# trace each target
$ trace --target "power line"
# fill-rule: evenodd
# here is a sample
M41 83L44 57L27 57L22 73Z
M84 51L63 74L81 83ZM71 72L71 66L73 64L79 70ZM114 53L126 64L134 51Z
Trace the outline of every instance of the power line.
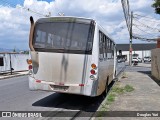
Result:
M154 28L147 25L143 23L136 19L133 20L135 20L145 27L148 28L155 30L156 29L159 33L160 31L160 29Z
M158 36L155 37L155 35L153 36L154 33L150 33L140 28L140 26L144 28L144 27L147 28L148 30L152 30L153 31L154 30L154 31L157 31L157 35L160 32L160 29L157 29L157 28L151 27L151 26L147 25L140 21L140 19L137 18L140 17L145 19L145 21L150 21L151 22L157 23L160 24L160 22L157 22L156 20L153 20L153 18L147 16L139 15L138 14L134 14L134 20L137 21L139 23L139 25L133 24L135 27L146 34L145 35L149 35L149 36L152 36L152 38L146 38L146 37L139 37L140 35L138 34L135 36L135 33L133 37L134 39L140 39L140 40L144 40L144 41L147 40L147 41L156 41L158 39ZM154 36L155 38L153 38ZM137 16L139 16L137 17Z
M15 5L12 0L12 2L9 2L5 0L1 0L3 4L4 2L4 5L7 5L9 7L16 7L16 3Z
M51 14L50 11L48 15L41 14L40 12L38 12L33 10L29 8L18 5L14 4L13 2L9 2L4 0L1 0L4 4L10 7L21 8L27 11L35 14L39 16L39 17L43 17L41 16L46 17L50 17Z
M136 34L138 33L133 33L133 36L136 36L141 38L151 39L157 39L157 36L155 37L152 36L152 37L147 36L147 38L146 37L146 35Z
M160 23L154 20L153 19L153 18L140 15L136 14L135 13L133 17L133 13L132 11L130 16L129 12L130 14L129 5L129 1L127 0L121 0L123 10L124 14L124 15L128 29L130 36L130 49L132 49L132 38L137 39L144 41L156 41L158 37L156 35L156 38L153 38L154 37L153 34L149 33L139 27L141 27L146 28L153 31L154 29L154 31L157 30L157 35L160 31L160 29L154 28L148 25L146 25L138 20L137 20L140 25L134 24L133 22L133 18L136 19L140 18L138 17L142 17L144 18L149 20L147 21L152 21L152 22L160 24ZM150 38L142 37L142 35L136 34L134 33L134 29L132 32L132 26L133 26L141 31L142 31L145 36L148 35L147 37L151 36L152 38Z
M134 23L133 26L138 26L142 28L144 28L152 33L154 32L154 34L159 34L159 31L154 29L146 29L146 27L142 25L139 25ZM148 27L147 26L147 28L148 28Z
M134 35L133 36L134 39L138 39L144 41L149 41L147 42L155 41L153 42L157 41L157 38L149 38L141 37Z
M147 32L138 27L139 26L134 25L136 28L144 32L153 36L153 34Z
M31 12L41 17L41 16L45 17L49 17L51 15L46 15L42 14L39 12L33 11L32 9L20 6L19 4L16 8L21 8L28 11L29 12Z
M142 40L145 41L156 41L158 39L156 38L152 38L154 37L150 38L147 38L141 35L133 33L133 38L136 39Z
M146 21L148 21L160 24L160 22L157 21L151 17L139 15L138 14L134 14L134 18L138 18L137 19L140 17L143 18L148 20ZM138 17L135 16L140 16Z
M131 19L130 16L131 18L130 13L129 1L127 0L121 0L123 11L126 23L129 33L130 35L130 29L131 25L130 20Z
M145 15L134 14L134 15L146 18L150 19L154 19L152 17L144 16Z

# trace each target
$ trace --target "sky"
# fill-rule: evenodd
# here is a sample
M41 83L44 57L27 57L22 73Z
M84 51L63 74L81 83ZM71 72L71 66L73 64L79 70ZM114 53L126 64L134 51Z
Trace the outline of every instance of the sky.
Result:
M58 13L63 13L67 16L74 16L90 18L94 19L107 31L111 38L115 40L116 43L129 43L129 34L127 29L121 2L121 0L0 0L0 48L11 49L29 50L28 44L30 24L29 17L32 16L35 20L51 13L51 16L58 16ZM130 6L130 10L134 11L135 17L133 21L134 26L133 27L133 33L142 37L154 38L159 36L160 26L160 15L154 14L154 8L150 7L154 0L129 0ZM141 40L133 39L133 43L144 43ZM28 8L35 12L27 11ZM137 16L141 14L143 16ZM152 28L149 29L150 25Z

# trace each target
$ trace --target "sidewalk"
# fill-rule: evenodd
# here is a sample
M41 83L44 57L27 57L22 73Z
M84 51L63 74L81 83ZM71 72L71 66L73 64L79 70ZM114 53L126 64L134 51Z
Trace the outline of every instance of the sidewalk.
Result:
M147 73L148 72L138 71L140 72L133 71L131 72L125 72L125 74L126 78L120 78L118 82L121 86L129 85L133 86L134 90L134 91L131 92L118 95L113 103L109 106L109 110L107 111L160 111L160 86L152 79L151 79ZM97 120L106 120L104 119L111 120L142 120L145 118L141 117L136 117L136 116L134 117L108 117L94 118ZM147 118L147 120L158 120L159 118L153 117L155 118Z
M128 84L132 86L135 90L133 92L119 96L119 97L115 103L114 102L112 106L111 104L110 110L115 111L115 110L124 111L160 111L160 86L150 78L147 74L138 72L126 72L126 74L127 78L122 79L121 77L120 82L120 84L124 86Z
M28 73L28 71L20 71L16 72L16 71L12 73L12 76L10 72L6 73L0 73L0 80L8 78L20 76L27 75Z

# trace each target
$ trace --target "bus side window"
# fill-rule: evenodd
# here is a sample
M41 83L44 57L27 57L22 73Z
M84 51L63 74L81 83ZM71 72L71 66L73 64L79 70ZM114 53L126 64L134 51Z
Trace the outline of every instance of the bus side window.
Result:
M106 52L107 47L106 44L106 37L107 36L103 35L103 53L104 59L105 61L107 57Z
M103 43L102 38L103 40L102 36L102 32L99 31L99 59L102 60L103 60Z
M112 42L108 37L108 49L107 54L107 58L110 59L112 58L111 52L111 48Z
M110 41L110 50L112 50L112 43L114 42Z
M112 41L112 58L114 58L114 43Z
M109 41L107 37L106 38L106 46L105 44L106 48L106 52L105 50L106 56L106 58L108 58L107 53L108 55L108 41Z
M110 59L112 59L112 41L110 39Z

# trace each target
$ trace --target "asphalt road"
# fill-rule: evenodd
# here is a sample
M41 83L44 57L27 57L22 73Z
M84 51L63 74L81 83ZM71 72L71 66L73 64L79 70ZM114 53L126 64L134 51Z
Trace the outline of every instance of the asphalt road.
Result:
M0 80L0 111L68 111L73 110L77 111L74 116L77 117L76 116L82 111L86 111L86 112L90 111L94 111L93 112L97 110L100 104L101 104L105 97L105 96L103 93L101 96L97 97L91 97L75 95L64 94L60 94L52 92L40 91L31 91L29 90L28 81L28 77L26 76L20 76L22 77L17 77L6 79ZM124 63L120 65L119 66L119 71L124 67ZM51 118L41 118L44 119L53 119ZM70 119L72 118L64 118L66 119ZM57 112L56 112L55 115L59 113ZM13 118L16 120L17 120L17 118ZM76 119L74 117L72 119Z
M64 94L60 94L51 92L39 91L29 91L28 84L28 80L27 76L23 76L21 77L16 77L8 79L0 80L0 111L60 111L77 110L77 113L82 110L85 111L96 111L103 99L105 97L101 96L93 98L84 96L72 95ZM45 119L50 119L48 118L42 118ZM17 120L17 118L13 118L16 120Z

